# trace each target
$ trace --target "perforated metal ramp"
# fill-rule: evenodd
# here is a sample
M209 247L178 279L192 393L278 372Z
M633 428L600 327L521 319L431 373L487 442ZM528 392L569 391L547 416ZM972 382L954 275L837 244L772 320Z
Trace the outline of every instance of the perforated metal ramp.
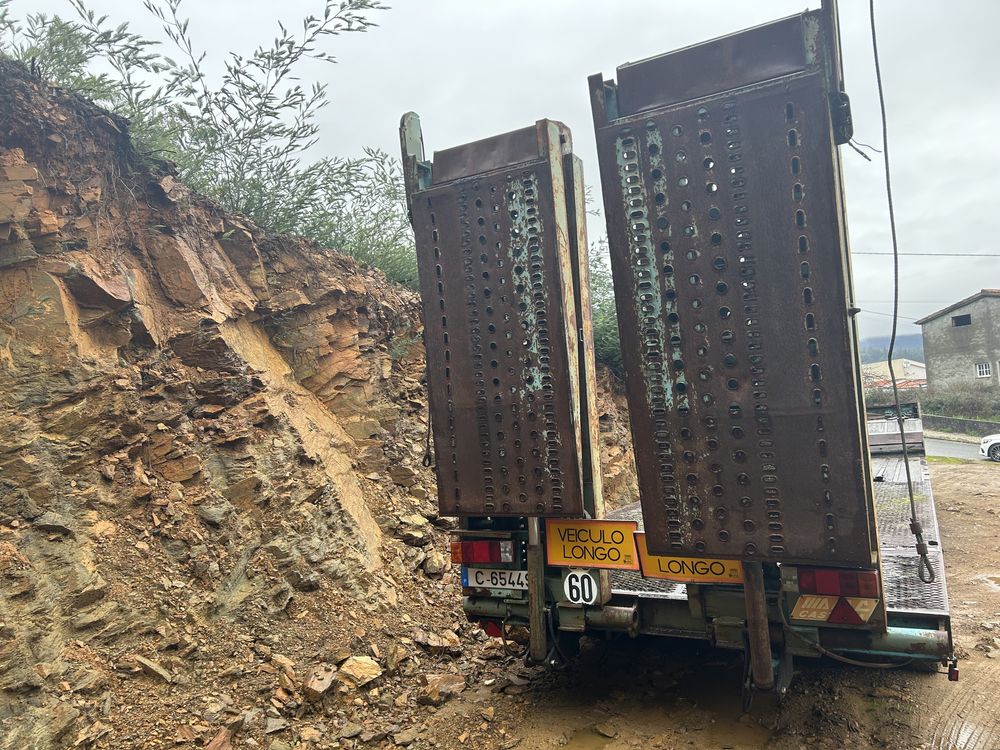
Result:
M921 582L918 575L919 558L914 551L912 535L909 530L909 505L902 456L884 456L874 459L875 495L886 602L889 612L929 614L947 616L949 612L946 583L939 531L926 460L920 457L910 459L918 515L931 549L930 560L936 574L936 582L929 584ZM642 578L637 572L616 571L611 574L612 593L650 598L683 600L687 598L685 585L662 580ZM642 532L643 524L641 507L637 502L608 514L611 519L637 521Z
M599 495L599 486L591 482L592 440L583 434L594 422L592 398L592 360L582 378L578 341L590 337L589 306L577 267L587 268L583 210L583 180L578 159L572 155L570 130L556 121L542 120L532 126L435 153L432 161L425 161L418 120L412 113L403 117L401 135L409 211L414 230L422 302L430 404L440 514L458 516L577 516L585 512L585 497Z
M883 579L887 609L891 612L928 614L947 616L949 611L945 571L940 541L940 533L926 459L919 457L910 457L910 467L918 516L930 549L929 558L935 573L935 581L927 585L919 579L919 558L915 552L913 537L909 529L910 513L904 462L900 455L876 457L873 461L873 474Z
M591 93L635 457L648 549L655 554L811 564L867 565L875 552L873 513L860 413L860 364L857 360L837 142L844 142L830 108L839 95L834 37L820 13L811 12L618 68L617 81L591 76Z
M643 578L638 571L625 571L615 570L610 573L612 593L650 598L686 600L687 596L686 585L661 579ZM644 530L641 506L638 502L616 510L608 515L608 519L633 521L637 522L639 531Z

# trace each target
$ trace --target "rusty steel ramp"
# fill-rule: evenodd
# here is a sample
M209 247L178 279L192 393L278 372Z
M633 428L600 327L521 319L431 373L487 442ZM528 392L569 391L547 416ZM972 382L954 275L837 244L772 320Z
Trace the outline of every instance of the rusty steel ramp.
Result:
M879 457L874 460L876 473L875 494L876 513L880 532L880 559L882 564L885 605L888 613L931 615L947 618L949 613L945 572L936 513L926 461L923 457L910 459L920 517L924 520L924 527L930 550L929 557L937 578L930 584L922 583L918 577L920 560L913 547L909 523L909 506L901 455ZM687 600L686 584L660 579L643 578L637 571L612 571L611 578L612 594L647 599ZM644 531L641 504L636 503L608 512L609 519L637 521L639 532Z
M418 118L411 113L403 117L401 135L408 204L414 230L423 309L428 383L440 512L452 516L580 516L600 506L600 480L591 432L595 428L593 349L578 344L591 336L581 165L573 155L569 130L561 123L542 119L536 125L435 153L432 160L425 160Z
M861 414L860 377L837 143L849 137L850 123L841 89L836 41L821 12L810 12L617 69L617 82L593 75L590 82L633 437L647 541L652 553L873 567L877 551L867 445Z

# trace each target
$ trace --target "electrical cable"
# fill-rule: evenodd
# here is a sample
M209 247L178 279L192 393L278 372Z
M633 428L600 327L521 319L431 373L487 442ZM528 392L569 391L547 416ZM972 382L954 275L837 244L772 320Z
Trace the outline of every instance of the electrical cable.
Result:
M914 322L916 321L916 319L904 316L895 316L892 314L869 310L860 310L860 314L877 315L887 317L891 317Z
M870 20L874 63L881 114L883 158L893 254L893 299L892 328L887 356L887 360L902 448L910 509L910 529L915 539L915 547L920 558L919 577L921 581L928 584L935 581L936 574L929 560L928 546L923 537L923 529L918 519L905 436L904 421L900 404L897 382L892 359L896 340L899 302L899 258L890 169L886 109L878 49L874 0L869 0Z
M866 251L855 251L851 250L851 255L892 256L896 255L901 256L943 257L1000 257L1000 253L955 253L933 252L904 252L898 253Z
M875 147L860 141L855 138L851 138L851 142L859 146L870 150L876 153L882 153L882 150L875 148Z
M829 650L804 635L793 629L788 620L783 607L779 604L778 608L786 631L793 635L808 646L814 649L823 656L854 666L877 669L894 669L903 667L911 663L913 659L907 659L902 662L869 662L850 658Z
M853 141L848 141L847 144L848 145L863 158L867 161L871 162L872 158L858 147Z
M546 612L547 630L552 641L552 646L549 651L546 660L552 669L563 670L568 666L569 661L562 651L560 646L557 632L556 632L552 610L548 609ZM555 662L554 655L558 655L559 659L558 663Z

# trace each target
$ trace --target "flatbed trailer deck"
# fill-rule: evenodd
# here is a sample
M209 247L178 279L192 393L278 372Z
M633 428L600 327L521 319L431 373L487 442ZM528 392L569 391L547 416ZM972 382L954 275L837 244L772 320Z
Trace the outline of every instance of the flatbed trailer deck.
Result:
M936 574L933 583L923 583L918 576L920 559L914 550L912 535L909 530L909 504L902 456L881 454L872 458L884 591L889 627L918 627L947 633L950 641L951 628L945 572L936 513L926 457L913 455L909 458L919 517L922 521L930 549L930 560ZM612 604L624 604L628 599L688 601L688 584L644 577L637 571L611 571ZM642 512L638 502L609 512L608 519L637 521L639 532L643 530ZM644 627L640 605L638 633L662 634L656 626ZM703 628L693 630L688 637L698 637L705 632Z
M792 675L792 657L846 657L868 663L921 666L930 669L948 665L954 680L953 642L942 547L926 457L912 454L909 459L917 511L923 525L936 578L928 584L919 579L919 561L909 529L909 505L903 456L885 453L872 458L886 627L859 628L823 622L804 622L789 618L798 595L794 587L795 566L778 566L778 578L772 574L767 583L767 612L774 652L779 696L786 691ZM552 602L552 635L563 639L581 634L620 633L705 640L718 647L746 651L744 586L713 583L692 584L643 576L639 571L609 570L610 598L598 606L582 606L568 603L562 589L566 569L545 567L546 598ZM483 622L523 623L528 620L527 592L465 587L464 609L471 619ZM641 507L637 502L609 512L606 520L637 523L637 532L644 532Z

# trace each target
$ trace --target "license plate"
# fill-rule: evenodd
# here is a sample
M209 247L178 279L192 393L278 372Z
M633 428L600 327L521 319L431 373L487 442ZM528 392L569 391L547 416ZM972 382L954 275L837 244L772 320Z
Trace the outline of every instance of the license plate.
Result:
M639 570L634 538L638 523L629 521L577 520L546 519L546 555L548 565L566 567L634 570Z
M641 566L642 576L646 578L656 578L686 583L706 583L743 584L742 566L739 560L679 557L654 555L649 553L644 533L636 533L636 540Z
M480 568L468 568L462 567L462 586L469 588L482 588L520 590L527 590L527 572L523 570L511 570Z

